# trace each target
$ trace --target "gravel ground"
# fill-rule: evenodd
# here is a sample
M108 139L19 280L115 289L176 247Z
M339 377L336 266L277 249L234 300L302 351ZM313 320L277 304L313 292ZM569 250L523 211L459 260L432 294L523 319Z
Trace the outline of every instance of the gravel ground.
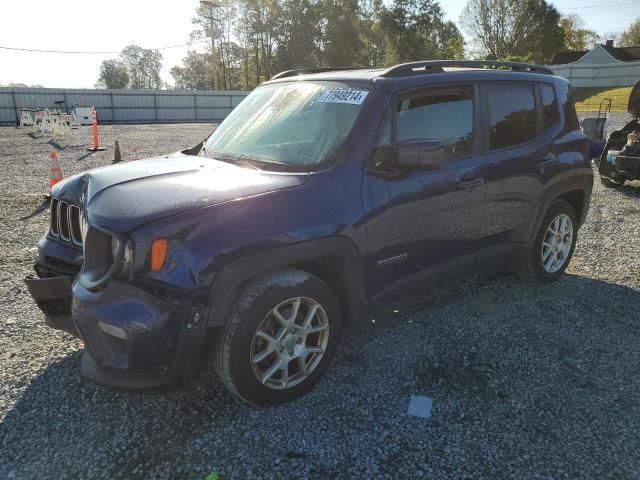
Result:
M374 316L368 329L347 331L329 373L312 393L286 406L268 409L250 408L225 392L212 375L191 391L161 395L116 393L95 385L79 377L80 341L45 327L21 280L30 272L35 244L46 228L47 212L38 208L43 198L29 194L47 191L47 139L32 139L23 130L0 128L1 189L0 240L0 479L65 478L167 478L200 479L214 470L224 478L599 478L640 478L640 324L637 317L640 310L640 182L615 190L604 190L597 181L590 210L568 273L552 286L530 286L510 276L478 277L431 292ZM61 152L62 169L66 175L109 162L114 140L119 139L125 157L134 143L143 157L193 145L211 129L211 125L168 125L160 126L102 126L102 138L109 151L86 156L87 128ZM425 395L433 398L433 416L427 420L406 415L410 395Z

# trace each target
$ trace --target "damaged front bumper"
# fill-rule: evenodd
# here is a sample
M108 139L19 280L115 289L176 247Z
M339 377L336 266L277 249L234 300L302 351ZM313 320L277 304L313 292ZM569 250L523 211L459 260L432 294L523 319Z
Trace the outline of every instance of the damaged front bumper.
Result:
M112 387L130 389L161 387L181 387L192 382L198 373L206 334L205 315L198 302L169 295L153 294L133 285L111 279L103 290L95 291L87 289L77 280L73 285L72 315L74 324L85 345L85 350L81 366L83 375L98 383Z
M96 382L111 387L126 389L143 389L157 387L178 388L189 384L195 379L202 364L203 345L206 335L206 315L200 301L182 295L170 294L159 289L145 289L112 278L102 290L92 291L86 288L71 275L61 275L46 264L36 263L36 270L40 278L32 276L25 279L28 290L38 306L44 312L46 325L64 331L83 340L85 348L81 364L82 375Z
M61 330L77 337L79 336L72 319L71 312L71 299L72 283L73 277L69 276L58 276L46 278L39 278L32 276L25 279L25 282L30 293L37 305L45 315L45 321L47 325L55 329Z
M71 314L72 292L72 284L76 275L80 270L82 262L82 251L72 246L62 244L45 237L38 242L38 257L34 267L36 275L29 275L25 280L27 288L37 305L44 313L46 324L52 328L64 331L78 337L78 333L73 323Z
M83 375L98 383L112 387L128 389L142 389L158 387L178 388L188 384L195 379L204 360L206 330L206 312L203 299L185 291L149 285L144 279L136 281L125 275L119 276L117 269L110 268L100 282L83 281L83 250L76 246L51 238L47 235L38 243L38 257L34 267L36 275L24 279L29 291L39 308L44 312L47 325L67 332L81 339L85 346L81 367ZM91 231L87 237L91 240Z

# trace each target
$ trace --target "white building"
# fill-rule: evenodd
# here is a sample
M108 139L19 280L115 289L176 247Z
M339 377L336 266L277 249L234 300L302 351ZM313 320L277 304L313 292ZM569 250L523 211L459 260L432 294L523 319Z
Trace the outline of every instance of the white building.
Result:
M613 41L609 40L604 45L600 44L590 51L578 51L560 52L555 55L551 62L550 68L558 75L568 79L573 87L611 87L634 86L640 79L640 47L613 47Z

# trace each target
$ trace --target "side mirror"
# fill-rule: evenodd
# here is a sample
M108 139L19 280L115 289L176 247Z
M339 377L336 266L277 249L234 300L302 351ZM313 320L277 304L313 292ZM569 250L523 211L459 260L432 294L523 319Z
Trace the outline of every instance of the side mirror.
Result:
M442 140L408 140L397 143L397 165L402 168L425 169L439 169L444 163L444 146Z

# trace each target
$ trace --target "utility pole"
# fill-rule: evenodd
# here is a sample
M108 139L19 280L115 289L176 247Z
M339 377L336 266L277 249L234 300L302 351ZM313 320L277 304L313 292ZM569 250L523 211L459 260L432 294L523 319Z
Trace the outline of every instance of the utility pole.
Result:
M208 34L211 39L212 72L213 79L214 83L214 90L218 91L217 64L217 59L214 33L216 20L214 16L214 9L219 7L220 5L209 0L200 0L200 5L208 7L209 11L208 19L210 23L210 28Z

